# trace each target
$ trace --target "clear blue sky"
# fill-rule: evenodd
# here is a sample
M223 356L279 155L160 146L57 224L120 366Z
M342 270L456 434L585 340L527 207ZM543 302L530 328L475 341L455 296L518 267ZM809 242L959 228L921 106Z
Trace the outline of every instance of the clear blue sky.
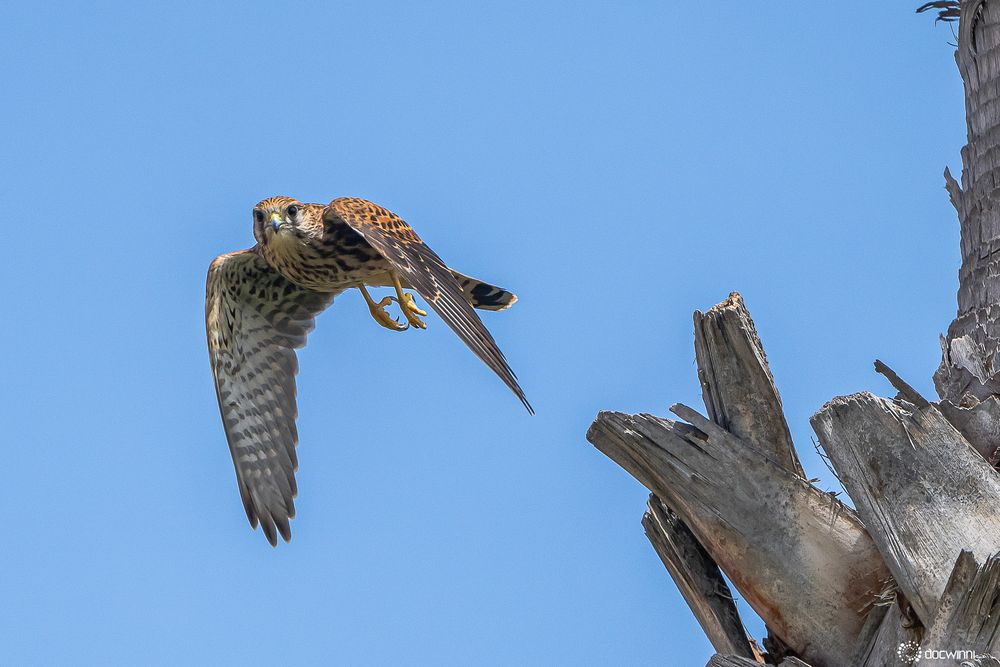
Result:
M0 661L9 664L182 664L705 664L711 649L640 530L646 491L584 440L598 409L664 413L672 401L701 406L693 359L691 314L740 289L757 321L807 472L835 485L813 452L808 417L832 396L866 389L891 394L870 365L879 356L928 395L939 356L937 337L954 315L959 229L943 188L942 167L956 168L966 129L950 30L912 12L916 3L532 3L479 3L7 3L3 9L0 191L6 196L2 346L5 547L0 550ZM338 298L300 356L298 513L291 544L272 549L246 522L214 397L203 330L204 273L216 254L251 246L251 206L275 193L321 202L346 194L371 198L405 217L452 266L511 287L522 298L513 310L484 315L539 414L532 418L436 317L427 331L395 334L376 327L356 293Z

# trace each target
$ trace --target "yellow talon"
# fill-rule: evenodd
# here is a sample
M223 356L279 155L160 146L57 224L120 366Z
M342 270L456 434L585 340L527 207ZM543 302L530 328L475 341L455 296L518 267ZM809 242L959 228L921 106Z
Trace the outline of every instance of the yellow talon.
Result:
M413 295L409 293L404 293L399 277L394 273L390 273L397 296L400 307L409 324L420 329L427 329L426 323L419 319L418 315L425 316L428 314L419 308L415 303Z
M384 297L382 300L373 306L370 306L370 311L374 319L382 326L391 330L400 331L406 330L410 324L401 324L398 319L392 318L385 309L389 305L395 300L391 297Z
M426 316L427 312L419 308L415 303L413 295L409 293L405 293L401 305L401 309L410 324L422 329L426 329L427 325L417 316Z
M393 318L386 312L385 308L392 303L395 299L391 297L384 297L380 302L376 303L371 297L364 286L360 285L359 287L368 305L371 314L377 323L386 328L395 331L402 331L408 329L410 324L402 324L397 320Z
M421 316L426 316L427 312L419 308L415 303L413 295L409 293L404 293L405 301L405 308L410 310Z

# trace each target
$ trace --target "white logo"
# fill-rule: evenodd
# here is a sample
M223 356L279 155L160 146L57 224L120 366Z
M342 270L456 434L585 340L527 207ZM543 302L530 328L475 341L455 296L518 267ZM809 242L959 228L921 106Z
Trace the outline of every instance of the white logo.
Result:
M958 660L961 667L978 667L988 665L1000 667L1000 661L988 653L980 654L973 650L966 649L958 650L944 650L927 648L923 649L917 641L904 641L897 647L897 656L904 665L913 665L923 660L928 663L935 661L948 661L949 665Z
M907 641L902 643L898 646L897 653L898 658L903 662L908 665L914 664L920 660L920 645L914 641Z

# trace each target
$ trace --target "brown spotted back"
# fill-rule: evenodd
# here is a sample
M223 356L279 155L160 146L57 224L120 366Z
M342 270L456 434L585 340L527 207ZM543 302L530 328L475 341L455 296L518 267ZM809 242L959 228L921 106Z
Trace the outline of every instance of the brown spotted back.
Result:
M334 200L329 204L329 208L360 222L364 222L377 226L404 244L422 244L423 242L410 225L397 215L386 209L372 202L360 198L350 197L342 197Z

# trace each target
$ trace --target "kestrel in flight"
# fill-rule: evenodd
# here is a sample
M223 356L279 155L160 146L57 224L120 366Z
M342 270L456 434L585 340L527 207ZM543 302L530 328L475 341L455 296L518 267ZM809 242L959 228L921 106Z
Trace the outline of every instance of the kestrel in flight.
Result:
M533 412L500 349L472 308L500 311L517 301L512 293L449 269L401 218L380 206L358 198L338 198L326 205L303 203L288 197L272 197L257 204L253 211L254 248L218 256L210 266L207 279L206 322L209 352L219 405L244 507L252 528L259 523L271 546L277 545L277 533L290 540L289 520L294 517L296 454L295 349L303 346L317 316L340 292L358 287L377 323L391 330L427 327L420 317L426 314L403 289L411 288L421 295L458 336L502 379L529 411ZM375 301L365 286L393 287L397 296ZM384 308L396 301L406 319L406 325L392 319Z

